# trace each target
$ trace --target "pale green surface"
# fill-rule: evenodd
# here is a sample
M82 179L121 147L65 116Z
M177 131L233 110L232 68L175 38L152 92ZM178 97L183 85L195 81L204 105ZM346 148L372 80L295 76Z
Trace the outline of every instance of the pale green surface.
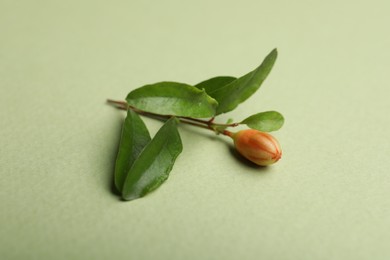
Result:
M390 109L389 70L390 66L389 1L228 1L82 1L1 1L0 6L0 184L1 214L0 259L301 259L390 259ZM106 98L124 99L129 91L139 86L164 80L171 80L193 84L217 75L239 76L257 66L273 47L278 47L279 56L274 69L258 93L231 114L237 121L259 111L278 110L286 117L286 124L276 135L283 147L283 159L276 165L267 169L254 169L235 159L228 150L228 139L186 127L180 129L184 148L167 182L157 191L142 199L131 202L121 202L111 191L114 160L124 114L104 104ZM160 122L146 120L153 133L160 127Z

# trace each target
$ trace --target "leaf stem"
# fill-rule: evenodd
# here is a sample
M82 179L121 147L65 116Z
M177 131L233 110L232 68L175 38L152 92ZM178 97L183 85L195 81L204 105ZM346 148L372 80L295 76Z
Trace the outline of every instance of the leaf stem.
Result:
M166 120L174 116L179 119L180 122L191 125L210 130L218 134L226 135L231 137L232 133L226 130L219 130L218 127L235 127L239 125L239 123L232 123L228 124L214 123L214 117L208 120L205 120L189 117L184 116L166 115L150 112L145 111L129 105L128 102L109 99L107 99L107 103L115 105L119 109L126 110L131 109L137 113L145 116L162 120Z
M223 130L222 134L228 136L232 138L234 138L234 133L227 130Z

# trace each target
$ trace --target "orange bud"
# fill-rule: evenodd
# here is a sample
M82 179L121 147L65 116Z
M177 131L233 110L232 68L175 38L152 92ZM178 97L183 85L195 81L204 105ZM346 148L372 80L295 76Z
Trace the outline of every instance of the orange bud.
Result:
M249 160L260 166L266 166L272 164L276 162L281 158L282 152L279 144L277 140L271 135L267 133L256 130L250 129L242 130L238 132L231 135L234 140L235 147L239 153Z

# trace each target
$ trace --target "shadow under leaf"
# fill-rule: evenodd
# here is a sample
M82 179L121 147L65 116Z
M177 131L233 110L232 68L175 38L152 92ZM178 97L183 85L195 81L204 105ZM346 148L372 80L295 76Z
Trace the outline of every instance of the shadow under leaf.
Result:
M114 176L116 159L118 152L120 141L123 123L124 121L124 116L120 114L115 122L115 128L117 132L115 136L115 138L112 142L111 151L111 156L110 160L111 164L110 166L110 170L108 174L108 180L107 178L108 187L107 187L111 194L118 196L121 196L121 194L115 186L114 180Z

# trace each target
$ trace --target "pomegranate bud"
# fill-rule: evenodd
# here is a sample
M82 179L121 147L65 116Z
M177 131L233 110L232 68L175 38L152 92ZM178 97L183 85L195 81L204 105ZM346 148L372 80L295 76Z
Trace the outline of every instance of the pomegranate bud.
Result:
M279 144L277 140L271 135L267 133L256 130L250 129L242 130L236 133L231 136L234 140L235 147L240 154L249 160L258 165L262 166L266 166L272 164L276 162L281 158L282 152Z

